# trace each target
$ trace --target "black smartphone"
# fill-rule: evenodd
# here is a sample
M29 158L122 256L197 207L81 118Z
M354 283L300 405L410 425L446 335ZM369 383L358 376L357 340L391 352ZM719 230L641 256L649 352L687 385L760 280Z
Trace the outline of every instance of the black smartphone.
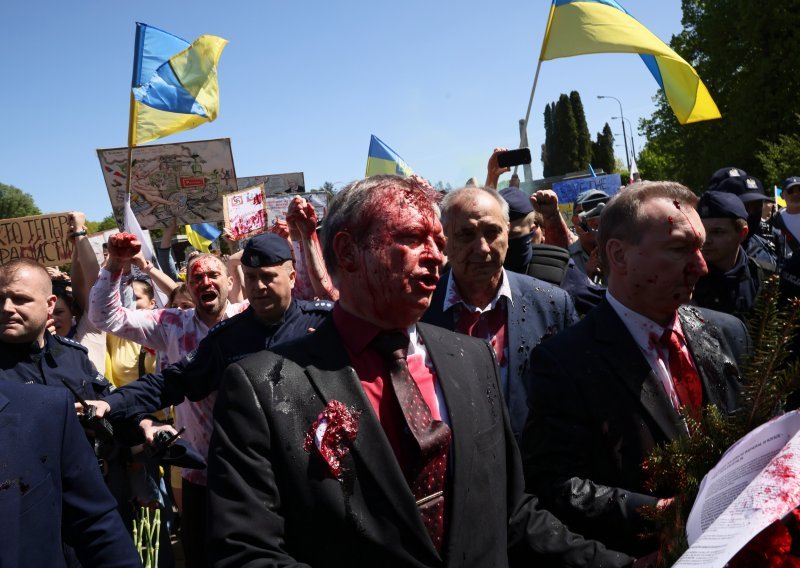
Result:
M529 148L526 147L497 153L497 162L499 167L509 167L526 164L530 164L532 160Z

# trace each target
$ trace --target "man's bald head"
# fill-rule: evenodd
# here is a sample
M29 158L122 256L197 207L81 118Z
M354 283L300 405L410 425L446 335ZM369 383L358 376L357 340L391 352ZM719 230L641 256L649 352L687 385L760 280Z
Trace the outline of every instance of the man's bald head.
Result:
M0 268L0 340L7 343L22 344L37 342L41 347L44 343L44 337L47 321L51 316L57 298L52 293L52 284L46 269L29 259L17 259Z

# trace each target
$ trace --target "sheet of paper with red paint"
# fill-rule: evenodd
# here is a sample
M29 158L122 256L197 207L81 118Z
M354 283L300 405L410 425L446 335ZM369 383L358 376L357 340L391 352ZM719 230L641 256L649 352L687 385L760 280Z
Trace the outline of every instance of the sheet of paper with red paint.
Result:
M773 522L783 517L800 504L800 412L793 411L755 429L732 446L704 479L687 523L687 537L691 547L674 566L693 566L722 567L756 535Z
M241 240L263 232L266 227L266 215L264 197L264 183L225 195L223 200L225 224L231 232L234 240Z

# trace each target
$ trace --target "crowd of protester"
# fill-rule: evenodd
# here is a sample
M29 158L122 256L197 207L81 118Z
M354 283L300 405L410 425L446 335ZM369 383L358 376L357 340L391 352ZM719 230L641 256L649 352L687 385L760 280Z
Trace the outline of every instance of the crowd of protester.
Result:
M727 413L737 409L739 367L751 344L745 326L766 277L779 275L784 299L800 296L800 259L792 257L800 242L800 177L788 177L781 191L787 207L779 208L758 179L735 167L720 168L700 196L673 182L635 182L612 197L597 188L577 195L567 221L552 190L524 193L516 176L499 192L498 148L489 159L486 181L438 195L421 177L378 176L352 183L334 197L321 224L311 203L297 196L285 218L229 256L196 252L179 260L172 249L176 226L165 228L154 259L144 258L139 240L125 232L110 236L101 262L90 245L83 213L73 212L69 220L74 253L68 274L21 259L0 267L0 421L19 404L52 407L49 416L19 411L45 432L52 426L65 441L57 464L33 444L19 453L39 452L39 464L0 463L0 512L13 492L19 511L37 510L36 487L57 479L47 512L57 551L43 551L10 536L39 530L21 512L18 529L0 537L0 565L137 566L131 534L140 507L162 510L159 565L468 566L522 565L605 566L648 565L656 549L642 506L669 507L671 496L648 493L640 465L654 446L686 432L679 411L714 404ZM35 387L23 396L11 382L69 388L84 430L62 415L63 400ZM0 431L3 456L18 444Z

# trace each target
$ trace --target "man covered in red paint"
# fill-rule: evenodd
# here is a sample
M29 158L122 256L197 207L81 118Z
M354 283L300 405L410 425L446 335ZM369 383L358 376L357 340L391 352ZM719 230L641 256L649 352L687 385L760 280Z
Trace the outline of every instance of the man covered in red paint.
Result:
M121 233L109 237L108 245L109 256L90 294L88 316L99 329L161 352L163 366L178 362L195 349L211 328L221 321L245 310L249 302L231 304L228 299L233 282L224 263L214 255L202 254L192 259L187 269L187 286L195 308L186 310L179 309L133 310L124 307L121 301L119 285L124 267L140 249L140 244L133 234ZM188 558L192 558L193 551L202 550L205 529L201 520L204 512L206 476L204 470L182 469L184 514L182 528L182 541ZM197 449L206 448L212 432L212 414L214 401L212 397L197 402L186 401L176 407L176 423L186 429L182 437ZM146 436L150 442L158 429L148 419L143 425ZM201 506L203 511L194 511L193 506Z
M695 284L708 271L701 251L706 232L695 208L698 196L682 185L670 182L638 182L612 199L602 213L598 245L608 280L607 297L579 323L537 347L531 355L531 371L534 377L530 400L530 415L520 444L528 489L537 492L545 505L575 531L629 554L643 555L658 548L654 540L642 540L639 535L649 528L640 510L644 506L669 506L671 495L651 495L645 490L642 463L656 445L688 432L682 412L695 416L702 405L715 404L722 412L734 412L738 403L739 360L749 350L749 338L741 321L730 315L685 305L691 300Z
M454 566L469 568L546 565L569 566L630 566L632 559L568 532L554 516L539 507L534 496L524 494L519 455L500 391L499 373L490 347L484 341L417 322L429 305L443 261L444 237L429 185L417 177L377 176L351 184L334 197L324 222L322 242L327 266L340 294L332 316L312 333L228 365L218 398L209 465L210 552L215 567L268 566L383 568Z

